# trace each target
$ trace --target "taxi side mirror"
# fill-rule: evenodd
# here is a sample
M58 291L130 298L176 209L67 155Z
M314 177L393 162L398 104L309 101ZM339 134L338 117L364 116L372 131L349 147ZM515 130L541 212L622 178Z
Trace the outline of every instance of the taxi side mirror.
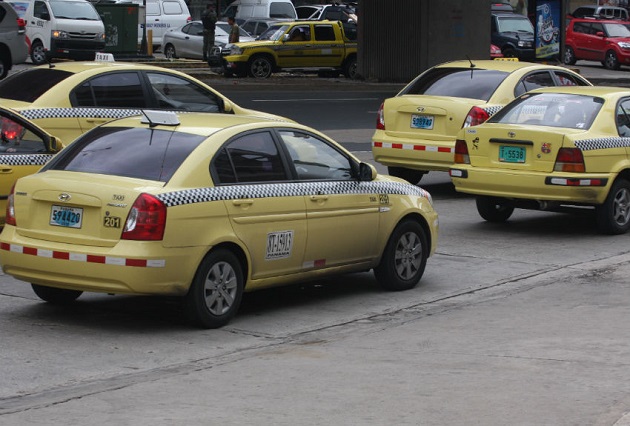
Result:
M370 164L361 162L359 166L359 180L362 181L372 181L376 178L377 174L376 168Z
M60 139L59 139L55 137L51 137L50 140L50 149L51 151L56 153L62 150L64 146Z
M233 113L233 107L231 102L221 97L218 97L217 101L218 105L220 111L224 113Z
M289 41L290 37L290 35L289 34L285 34L282 38L282 40L281 38L282 42L286 42Z

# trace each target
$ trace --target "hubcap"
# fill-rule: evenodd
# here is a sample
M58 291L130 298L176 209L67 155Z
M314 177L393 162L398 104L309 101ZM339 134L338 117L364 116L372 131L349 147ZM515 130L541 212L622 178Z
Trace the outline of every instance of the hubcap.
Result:
M627 224L630 219L630 192L624 188L617 192L614 199L613 208L613 219L618 226L623 226Z
M268 63L266 61L262 60L256 60L252 65L252 74L256 76L257 77L266 77L269 73L270 67Z
M215 315L222 315L228 312L233 305L237 290L237 284L236 273L230 264L226 262L218 262L212 267L207 276L204 288L204 293L206 306L211 313Z
M422 257L422 247L420 239L416 233L409 232L402 235L396 247L395 254L395 268L398 275L401 279L408 280L413 278L420 268Z

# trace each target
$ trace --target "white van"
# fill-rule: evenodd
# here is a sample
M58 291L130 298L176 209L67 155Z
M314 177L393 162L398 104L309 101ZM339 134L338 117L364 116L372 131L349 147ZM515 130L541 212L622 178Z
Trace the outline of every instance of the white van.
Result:
M163 35L170 29L182 26L191 21L191 16L187 5L184 0L146 0L146 27L147 31L152 30L152 42L154 50L159 49L162 45ZM139 29L139 43L142 39L142 26Z
M291 0L235 0L222 12L222 17L234 17L236 20L243 21L253 17L262 18L275 18L292 20L297 19L297 14L294 6Z
M32 62L37 65L46 63L48 58L66 58L78 60L94 60L96 52L104 50L106 41L103 22L92 4L86 0L7 0L17 12L18 16L26 21L26 35L31 42L30 54Z

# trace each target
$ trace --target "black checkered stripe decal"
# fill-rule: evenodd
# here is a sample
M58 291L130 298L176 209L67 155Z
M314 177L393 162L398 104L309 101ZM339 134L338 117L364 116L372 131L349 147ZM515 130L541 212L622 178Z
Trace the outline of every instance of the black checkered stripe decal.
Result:
M410 184L394 182L366 182L344 181L342 182L309 182L251 185L235 185L216 187L211 187L171 192L157 195L157 197L169 207L204 202L237 199L304 196L310 195L359 194L413 195L428 198L427 191Z
M88 118L92 117L116 119L141 114L141 110L137 109L94 108L42 108L40 109L30 109L20 111L20 114L27 118L32 120L36 119L59 118Z
M487 112L489 116L491 116L495 114L503 108L503 106L489 106L491 107L486 107L482 108L483 110Z
M609 137L605 138L601 138L580 140L575 142L576 147L577 147L583 151L595 150L600 149L621 148L630 147L630 137Z
M43 165L47 163L55 154L0 154L0 164L14 166L37 165Z

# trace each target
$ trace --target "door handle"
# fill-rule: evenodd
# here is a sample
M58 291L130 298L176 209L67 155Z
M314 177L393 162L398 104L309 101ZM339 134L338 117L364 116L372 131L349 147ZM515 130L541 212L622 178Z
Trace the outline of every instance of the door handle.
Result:
M311 201L315 202L320 201L324 201L328 200L328 195L311 195L310 198Z
M236 206L246 206L251 205L255 202L254 201L253 199L235 199L237 200L232 200L232 204Z
M3 174L9 174L13 172L13 168L12 167L0 166L0 173Z

